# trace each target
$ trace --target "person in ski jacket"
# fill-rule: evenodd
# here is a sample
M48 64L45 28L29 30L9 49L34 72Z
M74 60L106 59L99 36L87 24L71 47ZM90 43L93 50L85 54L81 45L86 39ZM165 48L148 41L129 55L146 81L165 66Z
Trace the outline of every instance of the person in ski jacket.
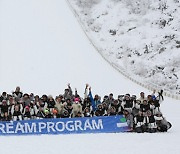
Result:
M12 96L16 98L17 100L21 98L23 95L23 93L21 91L19 86L18 85L13 93L12 91Z
M13 105L11 109L11 113L13 121L23 120L22 114L23 106L22 104L16 104L14 105Z
M126 94L124 97L122 104L121 104L124 109L124 110L128 110L129 113L132 113L132 108L133 110L134 105L133 101L131 99L130 94Z
M150 110L150 104L148 104L147 100L143 100L143 104L140 105L140 109L142 112L146 112Z
M103 105L101 104L100 103L97 107L96 111L95 112L95 116L106 116L107 114L106 110L103 109Z
M22 110L24 110L22 114L23 116L23 120L30 120L31 118L30 108L31 107L27 106Z
M170 125L172 124L168 122L163 116L161 112L158 112L155 116L156 123L157 127L157 131L160 132L167 132L168 129L170 129L172 125Z
M83 112L83 117L92 117L91 111L89 107L86 107Z
M93 111L95 112L96 111L99 104L101 104L100 98L99 95L96 94L94 97L95 98L93 98L91 90L91 88L89 88L89 97L91 101Z
M155 133L157 131L157 127L155 118L151 111L149 111L151 110L147 111L147 117L145 118L147 118L148 132L151 133Z
M137 115L135 115L134 120L135 128L135 132L139 133L143 133L144 131L143 127L144 123L144 119L143 112L139 111Z
M55 102L54 98L50 95L49 94L47 101L47 108L49 108L52 112L52 110L55 106L56 103Z
M130 114L128 110L124 110L123 113L123 115L126 119L129 129L130 132L134 130L134 128L133 130L134 124L133 115L131 113Z
M36 115L36 119L41 119L45 118L44 108L40 106Z
M73 95L73 94L70 84L68 84L68 89L67 87L64 91L63 97L65 100L68 99L72 99Z
M143 101L146 100L145 93L143 92L140 93L140 98L136 99L138 100L142 103L139 104L143 104Z
M108 97L105 102L106 102L109 107L114 101L113 94L114 93L110 93Z
M3 116L6 111L8 114L9 110L9 105L7 104L7 100L3 100L2 103L2 105L0 105L1 116Z
M72 117L75 117L76 116L78 112L82 113L82 106L79 101L79 99L75 99L72 105Z
M63 114L65 104L63 100L62 101L62 97L58 96L57 96L55 100L55 109L56 107L59 115ZM70 103L70 99L67 99L66 102L67 105L69 101Z

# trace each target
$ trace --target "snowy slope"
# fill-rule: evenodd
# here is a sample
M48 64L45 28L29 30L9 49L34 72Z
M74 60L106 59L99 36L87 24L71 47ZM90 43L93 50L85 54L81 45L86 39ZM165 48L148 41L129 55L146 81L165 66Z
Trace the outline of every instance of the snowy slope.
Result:
M51 1L38 0L26 1L21 0L15 1L9 1L1 0L0 11L0 34L1 72L0 79L1 91L11 92L19 84L24 92L34 92L40 94L46 93L56 95L62 93L68 82L70 82L73 88L77 88L81 95L83 94L85 85L87 82L91 85L93 90L97 93L103 94L108 94L112 92L116 94L129 92L134 93L134 87L138 87L138 95L142 88L128 81L114 70L97 54L95 50L87 40L72 13L65 4L65 1L59 2L55 0ZM132 88L129 87L128 84L132 84Z
M180 61L179 53L180 43L179 11L180 3L178 0L169 0L171 1L164 0L160 1L152 0L106 0L108 1L98 0L94 1L88 0L69 0L72 5L77 12L89 36L95 44L103 53L109 61L112 61L122 68L129 74L135 78L144 82L145 84L153 86L158 86L174 93L179 93L180 77L180 71L179 67Z
M51 0L33 0L29 1L19 0L0 0L0 92L4 91L11 92L15 86L20 85L24 92L34 92L40 94L46 93L56 95L62 92L68 82L72 83L72 87L77 87L82 96L85 83L89 83L92 87L94 94L98 93L103 96L112 92L117 96L119 94L129 93L138 95L140 91L145 91L146 95L150 92L129 81L113 69L99 56L95 50L87 40L81 29L65 1ZM17 154L34 154L38 153L49 154L61 153L94 154L98 153L106 154L108 153L117 154L121 152L133 154L153 153L166 154L171 151L174 154L179 154L180 149L178 143L180 135L179 111L180 105L177 101L166 98L166 100L162 105L162 111L168 120L172 122L173 127L168 133L150 134L137 134L133 133L113 134L100 134L78 135L65 135L51 136L45 135L41 136L5 137L1 137L0 143L1 153L8 154L14 153ZM139 150L138 145L142 148Z

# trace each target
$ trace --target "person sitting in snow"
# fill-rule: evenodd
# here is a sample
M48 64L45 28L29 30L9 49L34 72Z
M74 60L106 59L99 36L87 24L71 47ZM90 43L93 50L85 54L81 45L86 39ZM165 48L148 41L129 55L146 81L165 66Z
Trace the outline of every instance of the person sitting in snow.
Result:
M24 108L23 115L23 119L26 120L30 120L31 118L30 108L31 107L27 106Z
M117 115L116 108L113 106L112 105L108 111L108 116L113 116Z
M106 116L107 114L106 110L103 109L103 105L101 104L99 104L96 111L95 112L95 116Z
M89 107L87 107L84 109L83 116L86 117L92 117L91 111Z
M24 119L22 117L22 113L23 107L21 103L20 103L13 105L11 109L11 113L13 121L16 121Z
M9 116L8 112L3 113L5 114L0 118L2 121L11 121L12 119L10 115Z
M157 131L160 132L168 132L166 131L172 127L171 123L168 122L163 116L161 112L157 112L159 113L156 113L155 118L157 127Z
M143 127L144 125L144 119L143 112L141 111L139 111L137 115L134 117L135 131L135 132L139 133L143 133L144 131Z
M123 113L123 115L126 119L129 129L129 130L131 133L134 129L134 124L133 115L131 113L130 114L128 110L124 110Z
M110 106L115 108L116 113L119 113L120 109L121 111L120 107L121 109L121 104L118 99L115 99L111 104Z
M41 119L45 118L44 108L40 106L36 115L36 117L37 119Z
M151 133L155 133L157 131L157 127L155 118L151 111L149 111L151 110L147 111L147 118L148 132Z

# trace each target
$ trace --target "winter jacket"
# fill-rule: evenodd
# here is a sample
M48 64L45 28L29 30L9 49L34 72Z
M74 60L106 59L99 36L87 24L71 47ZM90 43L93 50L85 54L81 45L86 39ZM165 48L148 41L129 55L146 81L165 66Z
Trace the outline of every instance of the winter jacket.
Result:
M32 118L31 117L30 111L27 111L23 113L23 118L24 120L28 120Z
M49 108L54 108L55 105L55 101L53 100L49 100L47 101L48 107Z
M75 117L76 116L78 112L82 113L82 107L80 103L78 102L74 102L72 105L72 109L73 107L72 112L72 117Z
M153 128L157 128L156 121L154 117L154 115L149 116L147 118L148 124L148 128L152 129Z
M1 110L1 113L4 113L9 111L9 105L5 104L7 105L2 105L0 106Z
M133 128L134 125L133 116L132 114L127 114L129 115L125 116L127 123L129 127L129 128Z
M143 112L148 112L146 111L150 110L150 105L149 104L145 105L146 104L141 104L140 106L140 110Z
M55 104L56 102L55 107L56 109L57 107L58 113L58 114L62 114L64 109L64 104L61 102L57 102L56 100Z
M98 105L102 103L101 102L100 100L94 100L94 99L92 95L91 91L90 90L89 95L91 102L93 111L96 111Z
M142 115L138 115L134 117L135 128L136 127L141 127L144 123L144 116Z
M36 117L38 118L36 119L41 119L45 118L45 115L43 111L38 111Z
M12 93L13 97L17 98L21 98L23 95L23 93L21 92L16 92L16 91Z

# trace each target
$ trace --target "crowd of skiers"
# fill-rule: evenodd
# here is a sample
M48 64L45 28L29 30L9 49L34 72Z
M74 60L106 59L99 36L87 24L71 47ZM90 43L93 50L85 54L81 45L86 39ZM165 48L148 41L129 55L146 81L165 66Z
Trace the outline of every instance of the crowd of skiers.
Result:
M0 121L11 121L36 119L51 118L65 118L82 117L105 116L109 116L122 115L126 118L128 126L130 131L141 133L146 132L154 133L155 132L165 132L172 126L163 116L160 110L160 105L163 100L163 91L158 92L156 97L155 90L152 94L145 96L144 92L141 92L139 96L127 94L123 95L118 95L118 97L114 98L113 94L106 95L102 98L97 94L93 97L91 89L87 83L85 87L84 98L80 97L76 89L74 95L69 83L67 88L64 90L64 94L57 95L54 99L50 94L49 96L45 95L40 96L38 95L23 93L21 92L20 87L16 87L15 91L10 94L3 92L0 97Z

